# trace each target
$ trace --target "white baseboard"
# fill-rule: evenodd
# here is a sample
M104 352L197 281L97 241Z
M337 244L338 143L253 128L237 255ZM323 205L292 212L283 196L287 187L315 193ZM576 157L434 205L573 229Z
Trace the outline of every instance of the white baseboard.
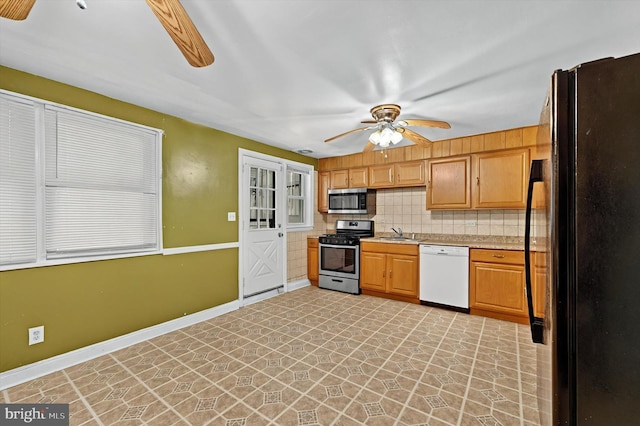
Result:
M284 291L283 286L278 288L255 295L254 296L244 297L241 302L242 306L246 306L264 300L274 297L280 294ZM293 291L307 286L311 285L309 280L305 278L305 279L293 281L287 283L287 292Z
M59 355L37 362L0 373L0 391L35 379L43 376L127 347L194 324L211 319L240 308L238 300L231 302L143 329Z
M311 285L310 281L306 278L300 280L294 281L288 283L288 291L291 291L299 289Z

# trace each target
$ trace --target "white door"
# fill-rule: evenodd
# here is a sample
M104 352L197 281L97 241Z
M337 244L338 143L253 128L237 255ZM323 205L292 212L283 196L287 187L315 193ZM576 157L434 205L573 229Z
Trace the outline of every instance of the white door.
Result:
M284 230L282 226L282 199L283 195L279 189L283 173L281 164L266 160L248 157L244 157L243 172L243 188L247 192L243 198L243 229L244 233L243 244L243 296L247 297L280 287L284 285Z

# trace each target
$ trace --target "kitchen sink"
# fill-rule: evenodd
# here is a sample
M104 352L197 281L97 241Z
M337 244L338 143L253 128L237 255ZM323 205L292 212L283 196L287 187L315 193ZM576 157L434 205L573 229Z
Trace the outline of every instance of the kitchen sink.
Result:
M419 241L417 240L412 238L406 237L393 236L391 237L379 237L384 240L397 241Z

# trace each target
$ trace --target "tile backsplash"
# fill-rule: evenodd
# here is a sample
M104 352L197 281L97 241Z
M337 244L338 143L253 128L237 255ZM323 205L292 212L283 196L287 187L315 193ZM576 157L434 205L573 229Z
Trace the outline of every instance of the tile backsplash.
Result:
M335 221L339 219L371 219L375 221L376 233L387 233L392 232L391 228L402 228L404 233L465 235L524 236L525 228L525 210L506 210L502 209L488 210L426 210L426 187L414 187L412 188L380 189L376 190L376 215L322 215L325 222L324 226L330 231L335 229Z

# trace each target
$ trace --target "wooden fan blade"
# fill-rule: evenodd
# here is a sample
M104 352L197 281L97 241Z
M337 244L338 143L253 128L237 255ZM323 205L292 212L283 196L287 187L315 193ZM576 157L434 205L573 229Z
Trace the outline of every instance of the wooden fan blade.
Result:
M30 12L36 0L0 0L0 16L8 19L17 20L25 20Z
M373 150L376 146L374 143L370 142L369 141L363 150L363 152L369 152Z
M330 142L336 139L347 135L353 133L369 129L369 127L363 127L365 128L360 128L349 131L338 135L331 138L325 140L324 142Z
M451 127L448 123L442 121L438 121L418 119L408 119L403 121L409 126L417 126L434 127L448 129Z
M372 120L364 120L366 121L361 121L361 123L368 124L378 124L378 121Z
M146 2L185 57L190 64L195 67L203 67L213 63L214 57L204 40L181 4L179 0L146 0Z
M405 128L402 132L403 136L420 146L427 147L432 143L432 141L413 131Z

